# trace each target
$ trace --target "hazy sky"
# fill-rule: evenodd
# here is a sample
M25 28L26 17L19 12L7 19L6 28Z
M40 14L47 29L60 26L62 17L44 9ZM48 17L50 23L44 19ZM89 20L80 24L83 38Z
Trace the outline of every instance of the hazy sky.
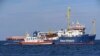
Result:
M92 25L91 24L92 19L94 19L95 18L97 22L96 21L97 29L97 35L96 39L100 39L100 35L99 31L100 25L99 27L100 13L100 0L0 0L0 40L3 40L8 37L11 36L24 35L25 32L27 32L31 34L32 34L33 31L37 30L44 31L48 31L50 28L52 31L56 31L62 28L65 29L66 29L67 25L66 14L68 5L69 6L71 7L71 20L74 22L78 20L81 21L79 22L85 25L87 30L85 31L88 33L90 33Z

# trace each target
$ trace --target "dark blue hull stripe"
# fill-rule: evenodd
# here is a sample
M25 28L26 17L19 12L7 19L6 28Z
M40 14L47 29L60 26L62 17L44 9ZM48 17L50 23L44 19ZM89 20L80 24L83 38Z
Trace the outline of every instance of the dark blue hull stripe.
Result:
M85 35L74 37L67 37L63 36L58 39L59 40L54 40L53 43L56 44L75 44L88 43L93 43L95 39L95 36L97 35L91 35L85 34Z

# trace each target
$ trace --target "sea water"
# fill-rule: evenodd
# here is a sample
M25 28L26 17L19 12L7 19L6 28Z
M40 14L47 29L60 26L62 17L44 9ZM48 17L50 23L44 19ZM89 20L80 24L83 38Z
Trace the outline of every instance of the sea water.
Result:
M69 45L63 44L65 45L61 44L63 45L16 45L18 44L14 45L5 45L6 41L0 41L0 56L100 56L100 40L96 40L95 44L93 45Z

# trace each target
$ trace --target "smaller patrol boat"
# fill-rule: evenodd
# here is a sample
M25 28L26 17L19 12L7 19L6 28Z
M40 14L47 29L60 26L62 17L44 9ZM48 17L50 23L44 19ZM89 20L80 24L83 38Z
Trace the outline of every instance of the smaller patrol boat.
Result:
M37 32L34 32L33 37L31 37L27 32L25 39L24 37L24 41L19 42L19 44L26 45L40 45L43 44L41 45L45 44L43 45L48 44L52 44L52 40L46 40L48 39L44 37L46 36L42 34L41 36L41 33Z

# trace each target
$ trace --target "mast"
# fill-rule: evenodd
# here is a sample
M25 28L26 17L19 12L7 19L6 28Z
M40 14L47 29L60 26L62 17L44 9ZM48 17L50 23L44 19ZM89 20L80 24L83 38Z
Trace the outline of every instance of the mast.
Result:
M93 27L93 31L92 29L93 32L91 33L96 34L96 20L94 20L92 21Z
M69 30L70 26L70 11L71 11L70 7L68 7L67 14L67 30Z

